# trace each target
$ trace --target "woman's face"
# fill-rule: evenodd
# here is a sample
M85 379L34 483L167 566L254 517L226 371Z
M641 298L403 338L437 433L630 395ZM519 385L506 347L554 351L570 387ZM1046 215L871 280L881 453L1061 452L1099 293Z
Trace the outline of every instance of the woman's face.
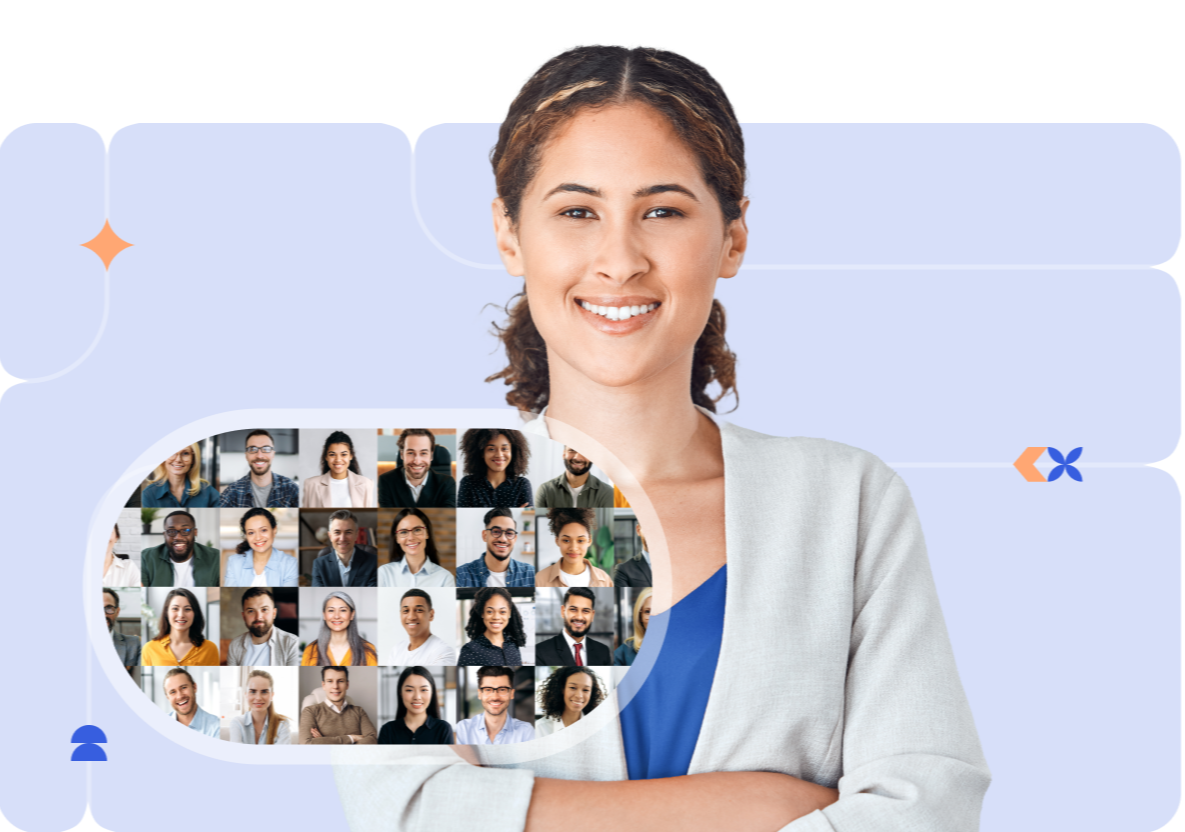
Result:
M401 690L402 701L409 714L418 716L426 712L431 700L431 686L429 681L420 675L409 675L405 681Z
M275 530L271 525L267 518L261 515L250 517L244 524L244 536L251 548L256 552L267 552L271 547L275 537Z
M190 602L184 596L175 596L169 599L167 610L167 617L173 631L187 631L192 625L195 617L193 608Z
M747 236L743 219L726 226L715 192L705 183L696 157L677 136L668 122L649 106L633 103L582 111L556 133L543 150L539 170L524 193L517 227L512 229L499 201L494 205L499 247L508 272L525 276L532 317L547 346L553 376L569 368L604 386L618 387L655 378L681 361L689 368L694 346L705 326L718 277L732 277L740 267Z
M187 475L191 468L194 461L194 455L192 449L187 447L169 457L165 463L165 467L167 474L174 476L181 477Z
M587 673L577 672L569 676L566 682L563 695L566 710L570 712L581 712L591 699L593 686L592 681Z
M512 445L505 435L497 434L489 440L483 450L484 463L491 472L501 472L506 470L512 460Z
M347 476L349 465L352 459L348 443L335 443L328 446L325 455L325 460L333 477L339 479Z
M488 635L497 635L502 633L510 621L511 614L510 607L506 599L498 595L494 595L486 603L481 616Z
M564 562L574 566L584 559L591 542L589 531L582 523L569 523L561 528L556 540L559 549Z
M257 711L266 711L272 701L273 695L270 683L262 677L257 676L249 678L247 697L248 704L251 709Z
M399 522L396 528L396 541L406 556L418 558L425 552L428 539L428 532L423 520L414 515L408 515Z
M640 622L644 631L647 629L651 611L651 603L650 599L647 599L642 606L639 615Z
M354 612L345 601L334 596L329 600L324 609L324 621L333 633L340 633L346 631L354 618Z

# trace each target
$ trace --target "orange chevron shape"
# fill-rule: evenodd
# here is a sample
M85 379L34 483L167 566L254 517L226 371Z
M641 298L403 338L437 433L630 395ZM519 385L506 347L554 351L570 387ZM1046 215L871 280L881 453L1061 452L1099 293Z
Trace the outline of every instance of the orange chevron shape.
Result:
M1046 451L1046 447L1029 447L1013 462L1014 466L1028 482L1047 482L1046 478L1034 465L1038 458Z

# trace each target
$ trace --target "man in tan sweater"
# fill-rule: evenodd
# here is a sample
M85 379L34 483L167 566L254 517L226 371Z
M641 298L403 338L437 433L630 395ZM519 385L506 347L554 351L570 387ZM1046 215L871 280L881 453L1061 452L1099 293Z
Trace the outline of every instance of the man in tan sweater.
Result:
M376 731L365 710L346 701L346 694L349 688L348 669L342 666L326 666L321 669L322 687L327 696L327 701L309 706L302 711L300 719L300 744L377 744Z

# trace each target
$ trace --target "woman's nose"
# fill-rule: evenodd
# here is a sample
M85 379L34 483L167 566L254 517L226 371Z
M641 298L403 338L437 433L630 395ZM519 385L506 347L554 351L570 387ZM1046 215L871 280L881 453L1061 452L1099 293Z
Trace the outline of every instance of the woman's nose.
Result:
M601 227L602 231L592 269L598 277L607 279L616 285L623 285L647 273L650 267L646 254L642 232L634 223L624 219L603 219Z

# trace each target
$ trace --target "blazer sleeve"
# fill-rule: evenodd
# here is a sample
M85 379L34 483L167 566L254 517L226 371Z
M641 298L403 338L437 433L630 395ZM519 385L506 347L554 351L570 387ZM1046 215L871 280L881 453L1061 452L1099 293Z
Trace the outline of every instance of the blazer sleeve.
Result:
M360 709L361 737L357 744L377 744L377 732L372 722L364 709Z
M839 781L840 800L784 827L791 832L897 832L971 832L978 831L981 803L991 779L957 670L935 588L916 511L904 482L894 473L870 516L860 518L851 640L845 695L843 738L843 775Z
M438 477L439 483L439 487L433 501L435 506L445 508L456 508L457 504L456 481L451 477Z
M312 586L317 587L327 586L324 572L325 566L319 557L314 560L312 571Z
M393 474L397 473L400 469L393 470L378 477L378 504L380 508L392 508L397 507L395 494Z

